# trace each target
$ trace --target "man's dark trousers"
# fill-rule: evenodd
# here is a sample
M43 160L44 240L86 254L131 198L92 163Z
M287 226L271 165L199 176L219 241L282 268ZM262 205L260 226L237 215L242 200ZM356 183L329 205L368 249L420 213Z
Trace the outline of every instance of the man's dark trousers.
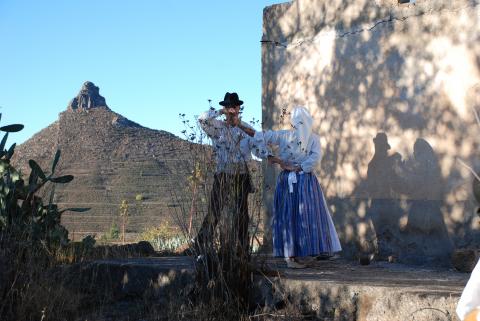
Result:
M198 245L204 248L211 246L213 241L213 235L223 210L225 210L226 215L232 215L231 220L231 224L226 224L233 227L233 231L221 231L227 233L235 233L236 239L235 246L239 247L240 255L247 255L249 247L248 227L249 223L248 208L248 195L252 190L252 188L249 174L234 174L219 173L215 174L209 202L208 212L199 231L197 238Z

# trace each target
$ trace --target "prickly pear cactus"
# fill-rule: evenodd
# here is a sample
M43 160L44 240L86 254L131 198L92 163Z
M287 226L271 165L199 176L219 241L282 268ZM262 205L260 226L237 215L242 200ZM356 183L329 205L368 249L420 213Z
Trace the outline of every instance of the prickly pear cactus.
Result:
M38 242L47 246L65 245L68 241L68 232L61 224L61 214L67 210L81 212L88 210L87 208L69 208L60 210L57 205L53 203L54 187L47 203L36 194L46 183L59 184L64 184L73 180L73 175L53 176L60 158L60 150L56 152L52 164L50 173L45 172L33 159L29 161L31 172L26 182L23 178L22 174L10 164L10 160L13 155L16 144L6 149L6 143L9 133L23 130L23 125L15 124L0 127L0 131L5 132L0 144L0 234L7 233L13 237L17 236L22 239L28 240L34 243Z

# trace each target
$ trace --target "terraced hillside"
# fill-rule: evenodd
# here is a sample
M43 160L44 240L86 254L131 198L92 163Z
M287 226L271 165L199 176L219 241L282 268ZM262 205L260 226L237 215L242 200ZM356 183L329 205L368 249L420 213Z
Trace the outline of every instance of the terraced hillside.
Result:
M166 131L148 129L137 124L114 112L107 107L104 98L100 96L98 88L86 81L79 94L69 105L66 111L60 113L57 121L36 134L24 143L17 147L13 161L25 173L29 173L28 159L36 159L43 168L48 169L57 147L63 152L58 172L75 176L74 181L64 186L57 185L56 200L62 207L90 207L91 211L84 213L65 212L62 222L77 239L88 233L99 236L109 230L113 223L120 225L119 206L122 200L126 199L129 203L129 221L127 230L132 237L149 226L157 226L163 219L171 219L170 215L178 204L173 201L172 194L182 195L188 183L186 178L191 174L192 164L190 157L192 148L198 148ZM143 201L136 200L137 195L142 195Z

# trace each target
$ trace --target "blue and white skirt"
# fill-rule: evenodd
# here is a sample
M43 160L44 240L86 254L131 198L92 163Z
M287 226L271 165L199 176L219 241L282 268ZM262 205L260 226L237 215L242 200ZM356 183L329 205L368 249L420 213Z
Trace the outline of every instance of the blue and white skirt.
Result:
M313 173L301 173L291 174L289 187L289 171L282 171L278 177L277 182L274 199L273 226L273 242L274 256L281 257L292 257L315 256L326 253L330 254L341 251L341 245L332 220L324 195L316 177Z

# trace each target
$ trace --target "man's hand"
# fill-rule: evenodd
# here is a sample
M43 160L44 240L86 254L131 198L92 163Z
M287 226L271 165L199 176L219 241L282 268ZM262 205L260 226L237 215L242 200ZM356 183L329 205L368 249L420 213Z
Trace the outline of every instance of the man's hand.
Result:
M224 107L220 110L221 114L229 115L233 115L237 113L236 112L235 108L229 107Z
M231 121L231 125L235 127L239 125L241 122L240 117L239 119L238 115L234 115L233 117L232 115Z
M235 108L228 107L224 107L221 111L222 114L225 115L227 125L237 127L240 122L240 120L237 112Z

